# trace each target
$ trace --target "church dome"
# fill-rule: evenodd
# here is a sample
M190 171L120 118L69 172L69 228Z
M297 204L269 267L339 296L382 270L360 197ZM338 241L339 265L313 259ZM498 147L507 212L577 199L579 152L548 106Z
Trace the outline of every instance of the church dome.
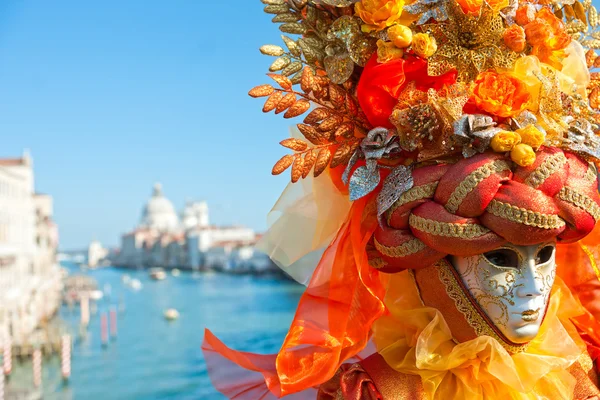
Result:
M143 209L140 226L163 232L173 232L178 230L179 226L179 220L174 207L170 200L163 196L161 183L156 183L154 187L152 196Z

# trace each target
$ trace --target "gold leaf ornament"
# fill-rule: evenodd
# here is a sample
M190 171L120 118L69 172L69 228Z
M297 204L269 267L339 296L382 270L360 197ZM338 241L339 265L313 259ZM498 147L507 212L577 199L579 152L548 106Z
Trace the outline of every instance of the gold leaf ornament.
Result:
M318 131L312 126L304 124L298 124L297 126L300 131L307 140L316 145L321 145L330 143L328 136Z
M303 172L303 168L304 160L300 155L295 155L293 164L291 172L291 179L292 183L296 183L302 176Z
M285 51L284 50L281 46L273 45L267 44L269 45L264 45L259 48L260 52L264 55L273 56L278 57L284 55Z
M334 168L340 165L347 163L351 155L352 149L352 145L349 143L344 143L338 147L332 158L330 168Z
M296 95L293 93L288 93L280 100L276 107L275 111L276 115L286 110L293 105L296 101Z
M314 176L317 177L323 173L329 164L332 154L329 148L324 148L319 151L315 164L314 169Z
M306 66L303 71L301 81L301 88L305 93L309 93L314 85L314 73L310 67Z
M269 73L271 74L266 74L281 86L280 87L284 89L285 90L290 90L293 86L291 81L290 80L290 79L285 76L280 75L273 73Z
M280 142L281 145L292 150L301 152L302 151L306 150L308 148L308 144L302 140L293 138L289 138Z
M284 3L285 4L270 4L265 6L264 11L265 13L272 14L277 14L286 13L290 10L289 9L288 5Z
M295 61L286 66L281 72L282 75L289 76L294 74L302 70L302 63L299 61Z
M272 86L272 85L267 84L263 85L257 86L250 90L249 93L250 96L255 98L269 96L274 93L275 90Z
M587 25L587 19L585 10L583 5L578 1L577 1L573 4L573 8L576 18L578 19Z
M304 119L304 123L309 124L314 124L324 120L326 118L330 116L331 112L328 108L322 107L318 107L320 108L316 108L309 113Z
M298 44L293 40L287 36L283 35L281 35L283 41L290 52L293 56L297 57L301 56L301 50Z
M317 157L314 151L310 151L308 152L307 152L304 158L304 163L303 168L302 177L305 178L309 175L316 161Z
M294 156L288 154L288 155L283 156L274 166L272 170L272 175L278 175L285 171L285 170L291 166L294 161Z
M310 102L304 99L301 99L291 106L284 115L284 118L293 118L301 115L305 113L310 107Z
M263 113L267 113L274 110L277 106L277 105L283 97L283 93L279 91L275 91L275 92L271 94L269 98L266 101L263 107Z
M303 24L299 23L284 23L286 24L282 24L279 28L281 31L285 33L301 35L306 33L307 29Z
M274 72L279 71L285 68L290 65L291 61L290 57L284 55L278 58L273 62L269 68L269 71Z

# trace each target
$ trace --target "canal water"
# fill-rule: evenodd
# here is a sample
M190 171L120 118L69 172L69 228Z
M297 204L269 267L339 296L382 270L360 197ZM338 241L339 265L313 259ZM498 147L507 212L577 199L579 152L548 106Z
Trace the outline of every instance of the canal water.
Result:
M72 363L72 377L67 385L61 382L58 358L46 360L44 366L44 399L104 400L109 399L219 399L225 398L213 389L210 383L200 347L203 337L204 328L208 327L227 344L236 349L264 353L276 352L282 343L304 287L293 282L263 277L182 273L177 277L169 275L165 281L152 281L145 272L109 268L86 272L97 280L100 288L106 288L111 293L98 303L96 313L92 314L87 336L79 340L79 309L61 308L60 315L67 322L74 335ZM111 306L118 308L118 336L105 347L101 344L100 325L100 313L108 311ZM122 282L124 274L140 280L143 286L138 292ZM168 307L179 310L180 319L170 322L164 319L163 313ZM20 370L31 370L26 366L21 366ZM71 266L72 272L80 272Z

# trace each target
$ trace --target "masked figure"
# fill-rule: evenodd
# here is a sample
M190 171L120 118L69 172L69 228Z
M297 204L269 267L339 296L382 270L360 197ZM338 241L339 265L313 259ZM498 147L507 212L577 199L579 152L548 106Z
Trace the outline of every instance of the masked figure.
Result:
M591 3L576 4L452 0L404 2L400 0L264 0L266 13L274 13L283 31L301 35L295 39L285 36L286 48L264 45L261 52L278 57L271 66L276 86L262 85L249 92L254 97L266 97L265 109L293 117L308 113L293 135L280 143L295 152L275 163L274 175L291 168L292 181L273 210L271 227L260 246L289 274L307 287L279 354L261 355L232 351L207 330L203 347L214 386L231 399L402 399L600 399L598 372L600 345L600 207L597 166L600 156L600 137L597 132L600 78L588 71L597 64L595 51L582 49L588 29L595 29L597 14Z

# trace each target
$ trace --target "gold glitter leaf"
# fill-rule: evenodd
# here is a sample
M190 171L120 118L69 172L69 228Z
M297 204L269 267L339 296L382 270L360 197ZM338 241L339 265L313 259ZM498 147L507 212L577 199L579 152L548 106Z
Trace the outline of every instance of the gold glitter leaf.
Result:
M330 116L331 112L328 108L322 107L318 107L320 108L316 108L309 113L304 119L304 123L309 124L313 124L321 121Z
M598 88L594 88L590 94L589 96L590 106L591 107L597 110L600 106L600 89Z
M272 175L278 175L285 171L285 170L291 166L294 161L294 156L288 154L288 155L283 156L274 166L272 170Z
M307 62L311 64L322 59L324 55L319 44L321 43L317 40L312 38L302 38L298 40L298 44L302 51L305 57Z
M597 57L594 61L593 68L600 68L600 57Z
M284 90L290 90L292 87L292 83L289 78L288 78L284 76L273 73L269 73L271 74L267 74L267 75L280 85Z
M564 12L568 19L572 19L576 18L575 12L572 6L568 4L565 4L563 8Z
M262 54L272 56L277 56L275 57L281 56L285 53L284 49L282 47L275 45L262 45L259 50Z
M292 84L296 85L301 83L302 76L302 72L300 71L296 73L290 78Z
M282 70L281 74L285 76L289 76L298 72L302 70L302 63L299 61L295 61L288 65Z
M356 101L351 95L347 93L346 95L345 102L345 107L348 112L353 116L357 116L358 114L359 109L358 105Z
M586 53L585 56L587 68L591 68L594 64L595 59L596 61L597 56L594 50L593 49L589 49Z
M309 93L311 91L314 84L314 73L310 67L306 66L303 71L302 75L301 84L301 88L305 93Z
M340 165L344 164L348 162L351 155L352 146L348 143L344 143L339 146L334 155L331 161L331 168L334 168Z
M592 28L595 28L598 24L598 14L597 9L593 6L591 6L589 10L588 15L589 22Z
M341 138L346 138L346 139L350 138L354 136L354 124L351 122L345 122L339 126L335 132L335 135L336 139Z
M300 18L298 14L292 13L282 13L277 15L272 19L273 24L274 23L287 23L296 22Z
M319 151L314 168L314 176L317 177L324 172L328 165L331 160L331 152L328 147L323 149Z
M249 93L250 96L256 98L261 97L270 96L275 90L272 85L267 84L263 85L257 86L250 90Z
M264 11L265 13L274 14L278 14L285 13L289 12L289 8L288 5L284 4L272 4L274 5L269 5L265 6Z
M297 35L305 34L307 30L307 28L303 25L299 23L285 23L280 26L279 29L283 32L291 34L299 34Z
M279 91L277 91L270 95L270 96L266 101L263 108L263 112L267 113L274 110L279 102L283 97L283 93Z
M308 148L308 144L302 140L293 138L289 138L280 142L281 145L292 150L301 152L302 151L306 150Z
M318 130L322 132L328 132L334 129L336 129L337 126L342 123L342 118L336 115L329 117L326 119L319 125Z
M269 68L269 71L274 72L279 71L290 65L291 61L291 59L287 56L283 56L278 58L273 62Z
M275 111L276 115L286 110L293 105L296 101L296 95L293 93L288 93L280 100L276 107Z
M290 52L293 56L298 57L301 55L301 50L297 43L293 40L287 36L283 35L281 35L282 38L286 46Z
M337 108L339 108L344 107L345 103L345 94L344 92L338 85L334 84L330 84L329 87L329 94L330 102Z
M587 20L585 10L583 5L578 1L576 1L573 5L573 9L577 19L578 19L587 25Z
M303 172L303 162L304 162L303 158L299 155L295 155L295 157L291 172L291 179L292 183L296 183L302 176Z
M293 118L301 115L305 113L310 107L310 102L304 99L301 99L288 109L288 111L284 114L284 118Z
M310 152L307 152L304 158L304 163L303 168L302 177L305 178L308 176L314 165L317 158L314 152L312 151L308 151Z
M286 0L262 0L260 1L264 4L271 5L281 5L286 3Z
M562 20L564 16L562 9L556 9L558 10L554 11L554 15L559 19Z
M328 136L324 135L316 130L315 128L309 125L303 124L298 124L297 126L300 131L307 140L313 144L317 145L321 145L329 143L329 140Z

